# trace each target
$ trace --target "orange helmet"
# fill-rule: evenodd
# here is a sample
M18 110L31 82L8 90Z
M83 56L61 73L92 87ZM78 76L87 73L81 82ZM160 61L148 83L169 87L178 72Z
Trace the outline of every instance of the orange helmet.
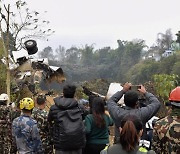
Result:
M171 91L169 98L169 102L170 101L172 105L179 106L180 106L180 86L177 87Z

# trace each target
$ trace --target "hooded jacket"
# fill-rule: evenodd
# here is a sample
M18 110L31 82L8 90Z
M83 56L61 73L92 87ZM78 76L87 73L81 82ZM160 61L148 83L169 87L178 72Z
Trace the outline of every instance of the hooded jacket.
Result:
M156 97L152 94L147 92L145 93L145 97L148 103L149 104L145 107L138 108L136 109L126 106L124 108L120 107L119 106L117 103L121 98L123 96L124 92L125 91L121 90L114 94L107 102L107 107L110 114L115 123L115 142L118 141L119 134L118 127L120 127L121 123L121 121L123 118L125 116L129 114L138 116L142 121L145 127L146 122L150 119L157 113L160 108L160 103Z
M51 106L48 117L48 120L50 124L51 128L51 137L52 135L54 145L56 150L64 150L79 149L85 146L85 128L82 119L82 112L78 106L78 102L73 98L58 97L54 99L55 104Z

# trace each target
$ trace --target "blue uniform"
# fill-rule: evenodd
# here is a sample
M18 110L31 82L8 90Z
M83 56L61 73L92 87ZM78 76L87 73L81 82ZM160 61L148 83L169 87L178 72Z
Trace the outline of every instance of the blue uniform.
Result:
M37 121L33 119L29 116L21 115L21 116L15 119L14 120L12 126L12 132L13 138L16 143L19 154L36 154L43 153L41 140L40 139L39 131L37 127Z

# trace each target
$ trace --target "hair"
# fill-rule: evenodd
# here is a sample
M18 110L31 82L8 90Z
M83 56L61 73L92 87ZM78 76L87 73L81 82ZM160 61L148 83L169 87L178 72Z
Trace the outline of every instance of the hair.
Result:
M124 102L126 106L131 107L135 107L137 103L138 99L138 93L135 91L129 90L131 91L127 91L124 96Z
M138 144L139 140L139 136L140 130L144 129L143 128L143 126L142 122L137 116L133 115L127 115L129 116L125 116L122 120L121 123L121 127L122 129L120 133L120 143L125 151L129 152L133 151Z
M101 128L105 127L105 121L103 116L105 112L104 101L105 100L100 97L95 97L92 102L92 111L93 117L97 126L97 127Z
M0 101L0 105L7 105L7 101L5 99L4 101Z
M33 109L29 110L25 109L22 109L22 112L25 113L31 113L32 114Z
M76 87L77 86L68 84L64 86L63 89L63 94L65 98L73 98L75 94L76 90Z
M44 104L46 101L46 97L43 95L38 95L37 99L36 100L37 104L40 105Z

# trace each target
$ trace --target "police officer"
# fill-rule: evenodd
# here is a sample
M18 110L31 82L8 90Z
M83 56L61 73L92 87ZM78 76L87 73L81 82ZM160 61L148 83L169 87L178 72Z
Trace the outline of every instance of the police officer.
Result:
M154 139L153 145L153 149L157 152L155 153L168 154L179 154L180 152L180 112L180 86L177 87L171 91L169 98L172 108L172 110L171 114L164 118L156 122L154 129L154 134L153 141Z

